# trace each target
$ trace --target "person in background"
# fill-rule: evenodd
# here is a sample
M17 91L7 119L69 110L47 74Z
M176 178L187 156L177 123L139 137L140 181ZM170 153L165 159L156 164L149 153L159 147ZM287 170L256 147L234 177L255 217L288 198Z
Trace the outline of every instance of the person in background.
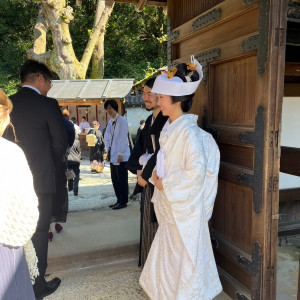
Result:
M69 112L66 108L62 112L64 124L67 131L67 135L68 147L65 154L60 162L57 166L55 171L56 187L56 191L54 195L52 209L51 223L55 222L55 229L58 234L63 230L63 226L60 224L61 222L65 223L67 218L68 208L68 200L67 181L65 173L67 169L67 155L68 157L70 147L73 145L75 138L75 131L74 124L69 121ZM49 229L48 234L49 241L51 242L53 238L53 233L50 225Z
M72 116L71 121L74 125L75 131L77 134L78 135L81 133L81 129L80 128L77 124L77 120L74 116L73 118Z
M83 116L79 125L80 130L83 132L87 132L90 127L90 124L86 121L86 117Z
M10 119L9 114L12 109L12 104L5 93L0 88L0 194L0 292L0 300L12 300L16 299L29 300L35 300L31 279L33 280L37 274L37 261L34 250L32 257L27 256L27 264L24 253L30 246L33 251L31 238L35 231L39 215L38 208L38 200L33 185L33 178L24 153L20 147L2 137L4 130L10 123ZM31 274L29 273L28 264L30 264Z
M136 142L138 140L141 133L141 132L145 126L145 120L141 120L140 123L140 125L137 131L136 138Z
M118 103L114 100L107 100L104 104L105 109L111 118L108 123L106 129L104 138L105 142L106 149L109 151L110 148L110 163L111 177L117 201L115 204L110 205L111 208L115 210L120 209L127 207L128 199L128 171L125 166L130 154L129 146L128 141L128 124L126 119L118 114Z
M75 174L75 178L68 181L68 187L69 191L73 191L74 195L74 196L78 196L78 192L79 188L78 189L80 172L80 167L81 151L80 144L76 130L75 131L75 140L69 152L68 159L67 164L68 162L68 168L73 170Z
M147 111L152 111L152 113L146 120L144 128L138 138L127 164L127 168L132 172L138 174L138 182L133 194L136 194L142 191L141 200L141 212L140 237L139 266L143 267L146 261L148 253L157 230L158 225L154 210L153 204L151 201L153 194L154 188L153 184L149 182L149 179L152 175L153 170L156 164L156 157L160 148L158 140L162 129L168 118L167 116L163 116L157 103L157 95L151 92L156 78L150 78L145 84L143 92L143 100Z
M100 124L98 121L94 120L92 124L93 128L88 131L86 138L89 140L89 138L93 138L92 144L90 147L88 142L88 144L90 152L90 156L91 172L94 173L98 173L102 172L103 168L103 155L105 147L104 139L100 130ZM88 135L93 135L91 136Z
M155 210L159 226L141 275L140 280L141 285L151 300L163 299L168 300L179 299L200 300L211 300L222 291L222 286L220 281L212 248L208 223L211 217L217 191L220 156L218 146L210 134L199 128L197 122L198 116L186 113L191 109L194 94L203 77L202 66L192 56L191 63L178 65L166 74L157 76L151 92L158 94L158 104L163 115L169 117L162 130L159 139L160 149L157 155L157 165L152 177L155 188L152 200Z
M19 145L24 152L31 170L33 176L34 188L38 198L39 218L36 231L32 238L38 259L38 263L39 275L36 279L33 288L37 299L41 299L53 293L61 283L60 279L56 277L48 282L44 279L47 266L48 244L48 232L52 210L53 196L56 190L55 175L56 166L60 163L67 148L67 133L65 128L62 114L57 101L46 96L51 86L52 75L48 68L43 64L32 60L27 60L22 66L20 72L22 87L18 92L10 97L14 108L11 114L11 119L14 126ZM9 140L14 141L14 135L11 129L8 127L4 135Z

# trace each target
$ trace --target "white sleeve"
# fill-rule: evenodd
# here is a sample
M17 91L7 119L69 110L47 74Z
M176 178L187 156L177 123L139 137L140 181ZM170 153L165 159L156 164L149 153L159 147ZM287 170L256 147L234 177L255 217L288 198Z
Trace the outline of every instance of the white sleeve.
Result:
M120 120L119 121L121 122L117 122L114 139L116 138L117 144L117 153L122 156L126 153L128 145L128 127L127 120L123 117L119 117Z
M5 187L1 188L1 202L0 241L1 243L16 247L25 245L30 239L35 231L39 215L38 208L38 199L35 193L33 185L33 178L23 151L19 147L11 154L13 157L10 167L12 170L6 172L6 182Z
M109 121L106 128L104 136L104 140L106 149L109 149L107 148L111 147L111 120L109 120Z

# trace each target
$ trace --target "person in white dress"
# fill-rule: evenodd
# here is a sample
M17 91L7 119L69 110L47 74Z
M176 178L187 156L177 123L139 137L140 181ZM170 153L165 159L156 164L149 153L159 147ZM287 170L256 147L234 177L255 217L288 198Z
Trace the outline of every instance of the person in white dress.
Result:
M201 65L192 56L192 63L179 65L166 74L157 77L151 92L158 94L158 101L162 114L169 117L161 133L159 141L161 148L157 157L157 165L152 177L155 187L154 194L152 200L158 220L159 227L151 247L147 260L140 278L140 284L151 300L211 300L223 290L219 278L211 244L208 222L211 217L217 189L220 156L218 147L212 136L198 127L197 122L198 116L191 114L185 114L191 109L194 94L203 76Z
M38 205L38 199L34 190L33 183L33 178L24 153L20 147L14 143L9 141L2 137L6 128L10 123L10 113L12 109L12 103L5 93L0 88L0 190L0 300L36 300L32 285L39 274L37 266L37 260L36 253L31 241L31 237L35 232L39 216Z

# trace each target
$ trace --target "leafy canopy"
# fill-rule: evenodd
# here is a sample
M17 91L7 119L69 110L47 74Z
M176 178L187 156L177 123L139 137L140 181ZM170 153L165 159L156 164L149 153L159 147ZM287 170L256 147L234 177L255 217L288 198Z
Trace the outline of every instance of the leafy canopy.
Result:
M166 39L167 21L162 9L150 6L146 6L142 12L136 13L134 5L126 4L116 3L107 25L105 39L105 78L135 78L137 81L143 79L147 73L151 73L153 70L166 65ZM19 84L19 68L27 58L26 51L33 47L34 35L33 31L38 13L39 1L23 0L0 0L0 88L4 89L6 93L10 94L15 92ZM76 56L80 59L86 46L89 36L93 30L94 16L96 5L96 1L82 0L82 6L76 6L75 0L71 0L67 3L73 7L75 18L70 24L70 31ZM49 31L48 33L47 40L47 47L51 48L52 39Z

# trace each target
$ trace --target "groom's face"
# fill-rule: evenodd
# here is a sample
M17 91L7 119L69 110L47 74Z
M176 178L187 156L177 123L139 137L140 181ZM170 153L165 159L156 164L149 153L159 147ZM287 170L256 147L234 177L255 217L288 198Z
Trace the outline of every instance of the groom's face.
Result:
M149 111L153 110L153 109L157 108L157 95L152 93L151 90L151 88L147 86L144 87L143 96L143 100L145 104L146 110Z

